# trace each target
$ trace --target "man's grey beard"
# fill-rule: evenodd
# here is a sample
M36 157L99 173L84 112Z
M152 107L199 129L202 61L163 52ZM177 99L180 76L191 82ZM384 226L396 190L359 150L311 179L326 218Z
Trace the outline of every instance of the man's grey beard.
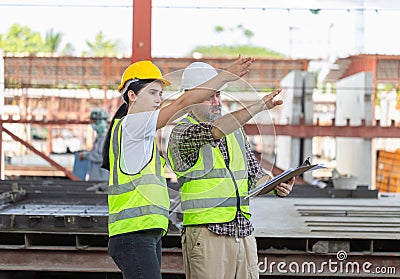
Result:
M213 122L214 121L222 115L221 112L221 106L217 105L218 106L210 106L209 113L209 118L210 122ZM216 113L214 112L218 110L218 111L220 112Z

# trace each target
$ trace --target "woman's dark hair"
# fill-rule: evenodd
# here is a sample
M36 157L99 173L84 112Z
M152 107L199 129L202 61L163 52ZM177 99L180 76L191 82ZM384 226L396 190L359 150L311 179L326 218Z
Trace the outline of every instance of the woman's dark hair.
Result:
M125 92L122 96L124 102L117 110L111 121L104 143L103 147L102 154L103 159L101 167L107 170L110 170L109 153L111 134L112 128L116 119L120 119L127 115L129 106L129 98L127 93L130 89L137 95L146 85L154 81L154 79L142 79L131 83Z

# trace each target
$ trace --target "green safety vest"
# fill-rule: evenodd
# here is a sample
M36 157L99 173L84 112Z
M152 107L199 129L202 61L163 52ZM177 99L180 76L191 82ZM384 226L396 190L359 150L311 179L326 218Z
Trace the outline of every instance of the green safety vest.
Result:
M163 229L166 233L168 226L168 220L170 203L168 193L166 180L164 174L164 167L165 160L160 156L154 139L152 158L142 170L136 174L130 174L124 173L121 169L121 150L122 120L117 119L113 126L111 135L109 156L110 160L110 173L108 193L109 217L108 226L109 236L150 229ZM128 158L134 162L135 158Z
M245 136L240 128L233 133L226 136L226 141L229 154L229 166L226 165L224 158L218 147L213 148L210 144L205 145L200 149L198 158L194 166L185 171L175 171L180 189L181 202L183 213L183 225L195 225L215 223L223 223L231 221L235 218L239 209L247 219L250 219L249 208L249 199L244 199L248 192L248 175L245 142ZM184 123L199 123L189 115L181 121L178 125ZM172 168L175 169L172 154L169 146L168 151L168 155Z

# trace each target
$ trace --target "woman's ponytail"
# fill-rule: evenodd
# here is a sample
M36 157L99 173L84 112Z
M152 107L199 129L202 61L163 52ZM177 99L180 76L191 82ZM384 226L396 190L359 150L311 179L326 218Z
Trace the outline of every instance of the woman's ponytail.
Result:
M103 159L101 167L107 170L110 170L109 157L109 153L111 134L112 128L116 119L120 119L125 116L127 115L128 109L128 104L124 102L118 109L112 119L105 139L103 147L102 154Z

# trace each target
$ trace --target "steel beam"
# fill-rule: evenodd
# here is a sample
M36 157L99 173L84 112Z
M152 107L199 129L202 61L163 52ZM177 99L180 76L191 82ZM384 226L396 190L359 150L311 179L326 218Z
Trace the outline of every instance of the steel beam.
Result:
M49 271L82 272L120 272L116 266L111 257L107 254L106 249L100 250L61 250L21 249L8 249L0 248L0 262L1 270L28 271ZM180 248L163 250L162 256L162 273L184 274L182 256Z
M28 148L37 155L39 156L48 162L57 169L64 172L66 176L72 180L81 180L77 177L70 171L53 160L38 150L32 145L25 141L21 139L6 128L2 127L2 131L8 134L10 137L19 142ZM1 122L0 125L2 125Z
M132 50L131 63L136 62L142 60L152 60L151 51L151 26L152 4L152 0L144 0L136 1L138 0L133 0L133 22L132 45Z
M364 120L360 126L350 126L348 122L346 126L339 126L331 125L327 126L315 125L310 125L303 123L296 125L291 124L285 125L273 124L275 125L266 125L248 124L243 127L248 135L286 135L301 138L310 138L318 136L343 137L357 137L366 139L379 138L400 138L400 126L395 126L393 122L391 126L387 127L383 127L379 126L379 120L376 126L366 126Z
M361 277L398 278L400 271L400 262L398 254L377 254L347 253L343 251L327 254L309 253L296 251L274 252L263 250L258 250L258 259L260 274L270 276L280 276L287 275L303 277L328 276L329 278L338 277L356 278ZM113 261L105 250L70 250L12 249L0 249L0 264L2 270L35 271L95 272L119 272ZM162 273L179 274L184 274L183 261L180 248L168 248L163 250L162 257Z
M400 138L400 126L396 126L394 121L391 126L385 127L381 127L378 119L375 126L367 126L363 120L360 126L350 126L349 122L344 126L334 126L335 121L332 119L332 125L318 125L320 124L313 125L305 124L303 120L297 125L292 124L282 125L277 124L269 125L247 124L243 127L248 135L286 135L301 138L310 138L318 136L345 137L357 137L369 139L374 138ZM0 123L15 123L24 124L47 125L70 125L89 124L89 121L71 120L55 120L43 121L20 119L22 120L14 120L8 119L6 120L1 120Z
M118 268L115 265L111 257L104 251L93 251L71 250L71 251L28 249L0 249L0 260L1 270L37 271L64 271L87 272L118 272Z

